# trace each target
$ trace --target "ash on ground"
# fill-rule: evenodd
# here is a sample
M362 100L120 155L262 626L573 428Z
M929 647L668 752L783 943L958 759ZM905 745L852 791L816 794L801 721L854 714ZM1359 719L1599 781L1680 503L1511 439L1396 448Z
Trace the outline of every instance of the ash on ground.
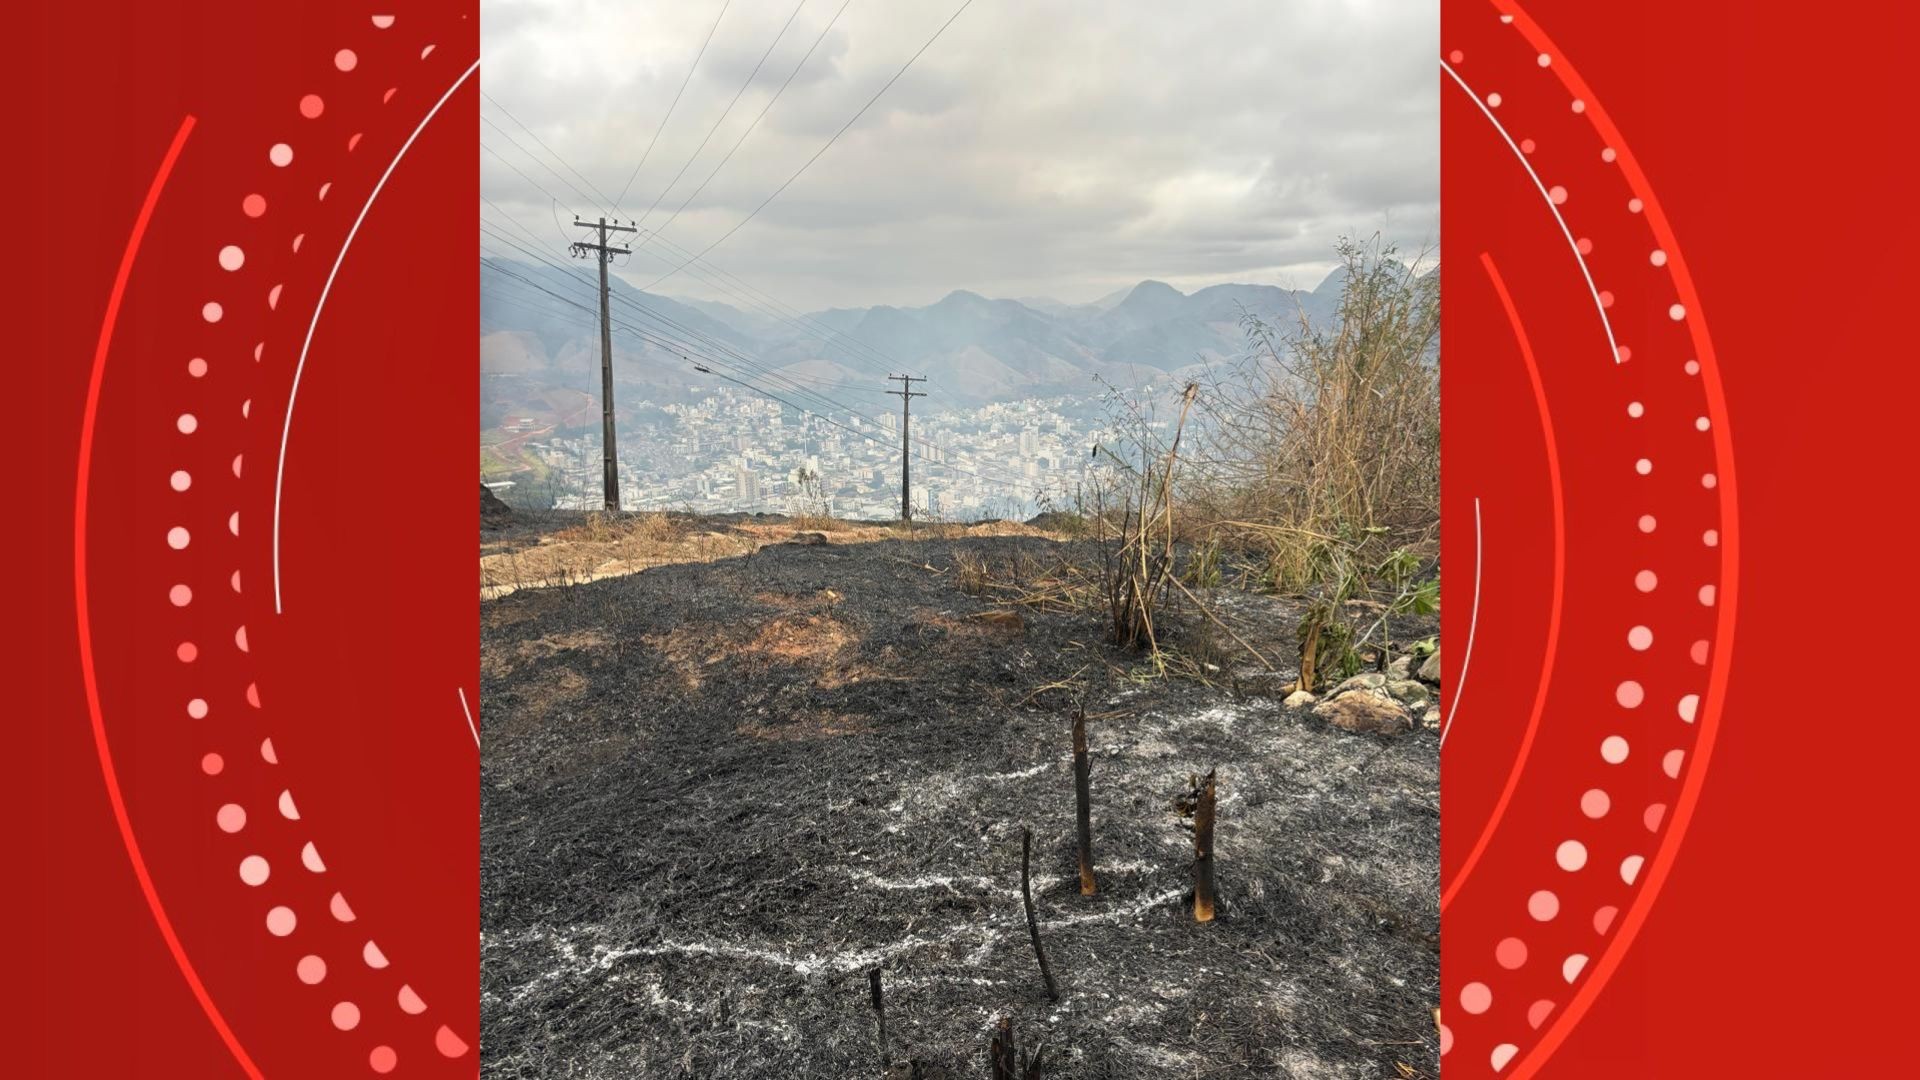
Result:
M1025 1046L1045 1042L1049 1077L1430 1077L1438 1073L1438 745L1430 729L1392 737L1343 732L1233 674L1250 661L1189 611L1164 629L1219 651L1216 683L1145 677L1141 658L1107 646L1098 612L1007 611L955 587L956 551L1018 579L1062 558L1096 558L1090 550L1023 536L772 545L746 556L666 566L573 586L527 589L482 604L482 1070L488 1077L879 1077L867 971L883 967L890 1057L984 1078L994 1023L1011 1016ZM1202 926L1190 917L1192 825L1176 808L1193 775L1218 768L1217 920ZM1083 694L1088 715L1097 896L1082 897L1076 874L1069 710ZM1214 610L1264 656L1292 658L1299 609L1272 597L1235 592ZM1062 995L1048 1001L1030 947L1020 893L1021 827L1034 829L1033 886L1045 946Z

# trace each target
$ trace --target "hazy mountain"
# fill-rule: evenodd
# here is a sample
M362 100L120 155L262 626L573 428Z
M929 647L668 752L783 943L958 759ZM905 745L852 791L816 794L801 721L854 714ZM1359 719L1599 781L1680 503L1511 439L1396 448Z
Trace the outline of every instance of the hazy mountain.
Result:
M1064 315L1069 313L1073 310L1073 306L1049 297L1019 297L1016 301L1035 310L1052 315Z
M1147 280L1093 304L1070 305L1047 299L993 299L962 289L924 306L833 309L797 316L761 308L643 293L617 278L612 286L616 380L664 401L716 379L693 369L696 363L770 388L768 369L843 400L855 385L884 389L884 374L904 370L927 374L954 400L983 402L1033 394L1098 392L1096 377L1127 386L1151 374L1244 355L1246 315L1291 328L1302 311L1315 322L1328 318L1339 298L1338 273L1309 292L1248 284L1217 285L1187 294L1163 282ZM598 381L597 303L592 272L496 261L481 274L481 373L516 384L546 384L593 389ZM874 402L857 395L852 402L870 408Z

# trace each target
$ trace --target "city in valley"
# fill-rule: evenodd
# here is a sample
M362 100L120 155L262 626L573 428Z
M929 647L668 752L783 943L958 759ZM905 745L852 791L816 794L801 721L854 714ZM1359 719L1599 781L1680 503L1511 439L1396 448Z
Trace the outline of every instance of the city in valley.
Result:
M616 278L611 281L610 353L621 509L825 514L859 521L897 518L901 510L902 422L910 455L909 499L915 516L951 520L1017 518L1072 505L1109 451L1134 459L1128 445L1168 420L1163 407L1188 380L1208 381L1244 363L1255 327L1293 328L1330 319L1345 275L1336 270L1311 290L1227 283L1186 293L1159 281L1143 281L1086 304L1067 304L1045 298L993 299L960 289L925 307L881 306L792 315L764 304L741 307L643 292ZM510 503L531 509L603 507L601 348L579 276L564 268L503 258L488 261L481 292L482 479ZM892 372L912 372L914 397L905 419Z
M618 435L621 505L626 510L675 510L698 513L771 512L876 520L899 515L902 449L898 414L832 416L791 408L756 394L723 386L696 390L696 400L683 404L636 403L642 412L658 411L660 422ZM911 416L911 503L916 517L956 520L1029 516L1039 509L1071 500L1089 472L1093 446L1109 434L1097 401L1038 398ZM493 484L510 501L524 504L530 495L561 510L602 507L602 440L595 426L525 440L520 458L540 466L522 478ZM513 418L503 430L539 427L536 418Z

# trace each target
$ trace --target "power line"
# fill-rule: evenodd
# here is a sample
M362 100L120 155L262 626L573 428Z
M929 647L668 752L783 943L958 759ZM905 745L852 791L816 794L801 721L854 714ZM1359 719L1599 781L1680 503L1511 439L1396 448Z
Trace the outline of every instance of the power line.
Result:
M731 346L659 312L629 297L615 295L614 299L633 308L643 316L703 342L711 348L716 349L761 372L764 377L784 382L788 381L787 373L775 371ZM482 231L508 244L537 261L564 273L573 273L569 268L553 261L543 253L525 246L488 228L483 223ZM796 384L790 384L795 392L809 395L834 408L857 415L865 415L852 408ZM692 348L681 341L677 346Z
M481 93L484 99L505 115L524 131L551 156L578 179L603 197L588 179L566 161L566 159L545 142L529 125L522 121L482 88ZM495 125L489 126L495 126L495 130L501 130ZM507 134L502 130L501 135ZM506 136L512 141L511 136Z
M750 214L725 235L698 254L690 254L686 260L676 265L665 274L647 286L649 290L662 281L688 268L691 263L701 260L703 256L719 243L727 239L730 235L754 216L778 195L802 173L820 156L849 128L879 99L905 72L932 44L959 16L970 4L972 0L966 0L954 13L921 47L902 67L866 104L862 106L861 110L840 129L824 146L797 171L771 195L765 200ZM805 324L800 323L795 317L781 314L777 309L770 312L778 319L804 329L804 325L811 325L815 327L824 328L828 333L846 343L846 347L854 351L857 355L865 357L870 356L878 357L885 361L884 365L878 361L873 361L872 365L875 371L888 370L897 365L897 359L887 356L879 350L855 338L829 326L810 316L800 312L791 306L780 302L769 294L752 286L736 275L734 275L708 262L706 266L711 270L717 273L722 274L743 286L762 296L793 313L800 320L805 320ZM555 151L542 140L529 128L510 113L502 107L500 107L515 123L520 125L523 129L527 130L529 135L558 160L566 168L576 176L578 176L597 194L604 200L606 196L601 192L584 177L580 172L569 164ZM698 192L706 186L726 163L727 159L730 159L733 153L744 141L747 136L759 122L759 117L757 117L753 123L736 143L734 147L730 150L728 154L709 176L706 181L703 181L702 185L681 204L680 208L676 209L673 216L669 218L669 223L678 215ZM757 64L755 70L754 75L750 75L747 83L743 84L741 92L749 85L770 53L783 35L800 8L796 7L794 14L789 16L787 24L783 24L781 35L776 37L774 45L770 45L767 54L763 54L761 60L761 64ZM807 56L803 56L800 64L796 66L793 73L788 76L787 83L783 83L782 87L774 96L775 101L783 93L787 85L797 73L800 67L804 66L806 60L817 47L827 31L823 30L820 36L809 50ZM685 253L685 249L659 236L657 232L651 232L642 239L641 246L644 246L652 240L657 239L664 245L674 250ZM714 31L717 27L721 18L717 17L713 29L710 29L708 36L695 60L694 67L697 67L700 57L706 51L707 45L711 40ZM725 117L731 110L734 104L730 103L727 111L722 114L721 121L717 121L713 129L710 130L706 139L703 139L701 146L703 149L707 140L710 139L714 131L718 129L719 123L724 121ZM709 284L720 288L727 293L738 298L738 293L731 289L724 286L719 282L712 279L702 277ZM829 22L827 29L830 29L833 24L838 20L840 13L844 11L846 5L844 2L842 7ZM831 343L829 338L821 337L817 330L808 330L807 332L824 341ZM568 182L567 185L584 198L585 194ZM773 103L771 99L765 108L764 106L761 114L762 118ZM617 204L619 200L614 200L615 205L613 206L614 216L618 215L619 208ZM566 181L556 173L549 167L548 171L564 182ZM524 153L528 153L523 146L521 148L516 140L514 145ZM670 190L673 185L671 182L667 189L662 192L663 198L667 190ZM550 198L553 198L555 202L560 201L553 196L551 192L547 192ZM689 68L688 80L690 80L693 68ZM650 251L649 250L650 257L661 258ZM952 407L954 403L950 400L947 400L948 407ZM741 93L737 92L734 100L736 103ZM684 80L680 91L684 91L686 84ZM725 9L724 4L720 15L724 17ZM623 187L622 198L624 198L627 189ZM671 259L662 258L662 262L671 262ZM531 184L530 178L526 178L525 173L519 173L522 177L528 179ZM666 118L664 116L661 124L663 129ZM946 401L946 395L943 392L940 396ZM544 191L544 188L536 183L535 186ZM679 99L679 94L676 93L675 104ZM668 115L671 115L672 107L670 104ZM650 153L652 148L651 142L647 151ZM678 182L679 176L677 173L674 183ZM632 181L631 175L627 184L630 186ZM648 212L649 216L654 207L650 207ZM658 129L655 135L655 141L659 135ZM694 157L697 158L699 151L696 150ZM654 206L657 207L659 200L656 199ZM688 164L689 166L694 158L690 158ZM681 173L684 173L686 166L683 166ZM642 164L644 164L645 157L643 156ZM752 301L748 300L749 304L752 305ZM498 157L497 152L494 156ZM498 102L495 103L498 108Z
M585 202L596 209L601 209L587 194L565 177L548 165L540 158L529 151L500 126L483 114L479 117L482 122L492 128L531 160L552 175L571 190ZM565 165L564 161L555 153L554 157ZM505 160L496 152L495 157ZM526 174L522 173L523 179Z
M831 415L835 410L880 428L878 419L842 402L840 402L795 382L784 371L775 371L763 363L743 354L721 342L717 342L696 331L690 331L680 323L644 307L637 307L641 313L659 321L706 342L709 346L730 357L730 361L721 361L708 352L703 352L699 346L662 334L658 331L645 331L619 321L612 323L616 329L622 329L647 343L682 357L698 356L721 367L743 367L763 379L773 380L785 385L787 391L813 401L815 407L803 407L803 405L795 405L786 398L782 398L748 382L743 382L743 386L747 386L757 392L762 392L786 405L807 411L817 411L823 415ZM927 450L936 450L942 455L947 454L948 450L923 438L914 438L913 442L926 449L917 454L933 465L937 465L978 480L991 480L1014 486L1023 486L1027 481L1027 477L1020 477L991 465L980 464L978 469L954 463L927 454ZM546 288L498 265L492 265L492 269L508 275L551 296L575 307L581 307L590 313L592 308L563 298ZM506 242L521 252L527 252L536 258L540 257L512 240L483 227L481 228L489 234ZM565 272L569 269L558 263L547 263L550 268ZM865 432L857 433L871 442L880 442L873 436ZM844 425L834 425L846 430ZM985 469L985 473L978 470ZM617 295L615 300L620 300Z
M559 202L558 198L542 185L535 181L482 139L480 143L482 150L491 155L530 184L554 201ZM569 213L578 213L569 208Z
M652 309L617 295L613 298L627 303L640 315L694 339L712 350L728 357L731 362L777 382L789 382L788 376L741 352L731 346ZM701 351L701 346L671 337L659 331L643 331L629 326L630 331L644 340L683 355L691 353L712 359L711 353ZM789 384L792 390L815 400L821 408L865 417L858 410L797 384ZM542 255L482 226L482 231L559 271L568 272L568 268L546 260ZM495 267L543 291L547 290L504 268Z
M700 184L681 203L653 235L663 232L711 182L732 158L783 94L820 45L853 0L843 0L842 4L823 28L783 82L721 160Z
M834 420L830 414L794 402L747 380L714 368L726 369L731 366L690 349L678 354L701 373L723 378L755 393L767 397L799 412L814 416L823 422L871 442L880 443L877 437ZM592 308L562 296L494 262L483 260L483 268L492 269L563 303L592 314ZM678 352L673 346L682 345L615 320L612 326L625 331L646 343ZM983 480L1000 478L984 476L961 467L948 465L956 471ZM942 464L920 454L931 464ZM691 356L699 356L701 362L693 363ZM576 321L570 325L585 326Z
M785 372L786 376L791 379L827 389L876 394L884 394L888 391L850 383L826 379L797 372Z
M802 165L743 219L699 252L696 258L705 255L736 233L796 180L875 104L886 92L974 1L964 0L954 13L861 108ZM686 262L646 285L646 290L650 290L685 268Z
M799 0L775 37L721 114L677 173L656 198L639 220L644 223L668 192L676 185L700 154L754 80L807 1Z
M771 368L734 347L631 298L615 294L612 298L630 307L642 316L703 343L709 348L718 351L759 372L765 377L786 382L786 375ZM550 259L543 253L525 246L488 228L483 224L481 230L553 269L572 274L570 269ZM814 397L828 405L857 415L858 411L794 384L794 390ZM672 341L673 347L681 350L698 348L683 341Z
M837 338L846 344L853 359L857 359L879 371L881 366L875 357L885 357L885 359L893 359L893 357L886 356L874 348L874 346L869 346L865 342L861 342L856 338L852 338L851 334L846 334L823 323L803 313L797 317L790 317L771 304L762 304L753 300L753 296L745 296L727 284L726 281L720 281L720 279L705 279L708 283L719 288L734 298L738 298L747 304L751 307L755 307L761 311L768 313L786 325L790 325L796 329L807 334L809 334L824 344L833 344L833 338ZM486 148L491 154L508 165L515 171L516 175L520 175L520 179L523 179L529 183L534 184L534 188L538 190L548 198L554 202L560 202L559 197L539 183L527 175L517 167L510 161L505 161L505 159L500 156L485 144L483 139L482 141L482 148ZM748 288L753 288L753 293L756 292L762 296L766 296L770 302L774 302L774 304L778 304L778 298L774 298L762 290L753 287L749 282L741 281L737 275L733 275L727 271L723 271L719 267L715 267L710 263L706 263L708 271L714 271L714 273L726 273L726 277L730 277L734 281L738 281ZM576 175L580 175L576 169L567 163L559 154L539 138L532 131L528 131L528 135L534 136L534 140L541 143L541 148L545 148L549 154L553 154L555 156L555 160L561 161L561 165ZM649 233L649 238L659 238L661 244L679 252L685 252L685 250L670 240L666 240L663 236L659 236L659 233ZM674 273L676 273L694 261L701 261L704 256L698 256L695 253L695 256L689 256L689 259L684 263L669 273L668 272L668 277ZM511 221L515 221L516 225L518 225L512 215L509 215L506 210L492 204L492 200L488 200L488 205L495 209L495 213L499 213ZM931 46L931 42L933 42L933 38L929 38L922 48L908 61L908 65L912 65L912 61L918 60L918 56L927 50L927 46ZM551 165L546 165L541 160L541 167L551 175L564 182L564 178L555 171ZM518 145L518 140L514 140L509 135L509 139L522 154L528 154L532 159L532 154L522 146ZM950 23L960 15L960 12L954 12L953 16L948 18L947 25L942 26L940 31L944 31ZM672 261L672 259L667 259L661 258L657 252L652 252L649 249L649 258L656 258L661 260L659 261ZM518 117L513 117L510 112L506 114L516 123L520 123L520 127L526 127ZM840 405L838 406L855 415L861 415L858 413L846 405ZM820 327L820 329L826 329L832 336L826 336L813 327ZM902 65L902 68L899 73L895 73L895 82L899 77L900 73L906 72L906 65ZM630 298L626 298L622 297L617 299L632 305L632 301ZM532 236L532 231L531 231L522 225L521 229ZM599 192L599 188L593 188L597 194L601 194L601 196L605 196L605 192ZM768 370L768 377L779 377L774 373ZM585 192L580 192L577 187L573 189L576 194L582 194L583 197ZM893 366L890 362L885 369L890 372ZM821 38L816 38L816 42L814 42L814 46L818 46L818 41ZM841 12L845 12L845 3L841 8ZM962 10L966 9L966 4L962 4ZM839 18L839 13L835 13L835 19ZM826 31L822 31L822 38L826 35ZM939 30L935 34L935 38L939 37ZM795 73L799 72L799 67L795 67ZM739 147L739 142L735 142L735 148ZM795 386L795 390L801 390L800 386ZM885 86L882 87L880 92L885 92ZM872 106L872 100L869 101L867 106ZM492 126L495 127L495 131L499 131L496 124ZM945 394L941 394L941 398L945 399L946 398ZM543 256L536 256L536 258L540 258L543 262ZM571 189L573 185L569 183L565 186L570 186ZM681 328L685 331L690 331L684 327ZM772 106L772 102L768 102L768 106ZM586 181L586 177L582 177L582 181ZM889 87L893 82L894 81L889 81ZM763 115L766 110L762 110L762 115ZM858 120L858 115L853 118ZM845 132L845 127L840 130ZM532 257L533 252L528 252ZM791 75L789 75L789 81L791 81ZM651 309L645 309L645 311L651 311ZM952 405L952 402L948 402L948 405ZM876 94L876 101L879 94ZM762 61L764 61L764 56L762 56ZM804 59L800 61L804 64ZM850 126L853 121L849 121ZM722 160L722 165L724 165L724 160ZM791 306L784 306L790 308L791 310ZM972 2L972 0L968 0L968 2ZM791 21L791 17L789 17L789 21ZM829 27L831 27L831 23L829 23ZM812 52L812 50L808 50L808 52ZM505 135L505 133L501 133L501 135ZM539 161L537 157L535 161ZM716 167L716 171L718 171L718 167ZM591 186L590 182L587 186ZM676 323L676 327L678 327L678 323ZM735 356L739 356L739 354L735 354Z
M817 416L824 422L877 445L882 443L877 436L831 419L831 412L836 410L880 427L876 419L844 404L797 387L796 392L815 401L817 407L809 408L749 381L747 372L735 371L736 377L727 376L726 371L735 369L735 364L720 360L687 343L641 329L615 319L610 324L645 343L671 352L692 364L697 356L696 370L728 378L745 388L779 402L797 411ZM980 480L998 482L1017 488L1027 486L1028 480L988 465L986 473L963 465L935 459L923 450L916 450L915 455L932 465ZM563 303L591 314L594 310L588 305L561 295L493 260L482 259L482 265ZM736 363L753 371L757 367L751 360L737 359ZM923 440L913 441L928 449L946 450ZM779 373L759 368L762 377L779 378Z
M655 239L672 250L689 256L689 262L698 261L710 272L730 278L744 288L766 299L766 303L756 301L752 295L745 295L724 281L702 276L701 280L752 307L763 311L779 321L790 324L831 345L831 339L814 330L808 330L809 325L824 328L828 333L845 341L848 345L865 354L881 355L878 350L816 319L781 301L722 268L688 252L679 245L650 230L641 230L650 239ZM569 207L551 191L509 161L497 151L486 145L484 138L481 143L482 149L489 153L541 193L547 195L551 202L567 208L571 214L578 216L578 212ZM512 216L489 200L488 204L509 221L516 221ZM673 261L649 250L648 256L669 264ZM555 157L571 171L576 171L555 153ZM795 314L790 316L781 312L780 307ZM542 164L549 173L557 176L551 168ZM515 146L526 153L525 149L515 142ZM876 364L875 371L886 369Z
M614 210L617 211L646 162L699 64L730 4L730 0L724 0L719 13L709 30L673 99L670 103L646 149L622 189L619 199L615 200Z
M722 268L688 252L675 243L647 230L641 231L673 251L691 256L689 262L699 262L705 270L693 271L706 283L755 310L829 345L838 339L854 358L880 374L900 365L888 354L781 301ZM567 206L555 194L515 166L482 140L482 148L559 206ZM486 200L503 218L517 226L537 243L544 243L526 226L490 200ZM671 259L647 249L647 256L671 264ZM957 404L943 392L938 397L950 408ZM737 282L740 288L732 287L725 278ZM708 273L725 276L707 277ZM794 314L782 313L781 307ZM766 298L759 301L754 294Z

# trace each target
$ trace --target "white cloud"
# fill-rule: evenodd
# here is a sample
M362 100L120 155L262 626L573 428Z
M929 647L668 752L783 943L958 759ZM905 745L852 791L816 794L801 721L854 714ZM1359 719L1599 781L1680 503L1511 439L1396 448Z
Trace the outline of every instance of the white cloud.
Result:
M1312 286L1329 266L1336 237L1380 231L1407 248L1438 239L1438 14L1430 2L1239 1L1181 5L1137 2L977 0L864 117L779 198L711 254L712 261L799 307L929 302L958 287L993 295L1087 300L1149 276L1186 289L1227 280ZM637 4L607 0L487 0L483 15L483 88L586 178L546 173L485 124L482 140L582 215L617 195L626 183L720 9L719 0ZM666 229L665 237L696 251L735 225L842 126L952 12L958 0L856 0L732 160ZM793 9L794 0L732 0L708 49L620 213L639 218L702 140ZM808 0L749 90L647 223L656 226L708 175L840 6L840 0ZM563 241L546 194L483 153L482 190L556 252ZM642 286L669 265L638 256L621 272ZM534 153L542 149L491 103L482 112ZM660 290L726 299L687 273Z

